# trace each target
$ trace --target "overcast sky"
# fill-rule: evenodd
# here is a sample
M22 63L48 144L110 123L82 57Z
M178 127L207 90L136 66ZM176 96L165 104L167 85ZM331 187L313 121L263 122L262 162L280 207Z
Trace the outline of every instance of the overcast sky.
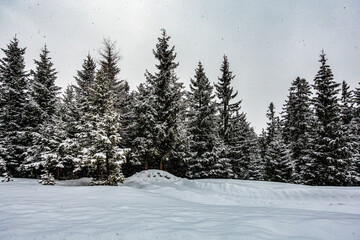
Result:
M180 64L176 72L181 81L188 85L199 60L203 62L208 78L213 82L217 82L223 55L228 55L230 68L236 76L233 85L239 92L238 98L243 100L242 108L258 134L266 125L266 111L271 100L280 111L288 93L291 82L298 76L306 78L311 84L319 68L319 55L322 47L325 51L337 82L346 80L352 88L359 87L360 73L360 1L253 1L191 1L152 1L148 0L140 1L59 1L30 1L0 0L0 47L4 48L16 34L22 47L27 47L26 56L27 69L33 68L33 59L37 59L41 49L46 42L58 73L57 85L63 88L74 82L73 78L88 52L96 59L104 37L115 40L122 56L120 78L128 80L132 89L145 80L144 73L146 69L153 72L156 61L152 53L162 28L166 28L177 53L177 60ZM1 51L0 58L5 55Z

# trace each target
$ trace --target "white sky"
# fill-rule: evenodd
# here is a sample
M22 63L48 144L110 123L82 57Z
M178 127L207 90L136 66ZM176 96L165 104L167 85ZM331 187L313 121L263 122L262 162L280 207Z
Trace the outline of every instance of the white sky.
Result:
M182 82L188 85L198 61L202 61L210 81L217 82L223 55L228 55L230 68L235 74L234 88L239 91L239 99L243 99L242 108L258 134L266 125L265 113L269 104L272 100L279 111L287 96L291 82L298 76L306 78L311 84L319 66L319 52L324 48L335 77L338 82L346 79L352 88L359 87L360 75L360 1L231 1L174 1L89 1L54 1L50 0L38 1L33 0L27 1L1 0L0 5L0 47L4 49L16 33L22 47L27 47L26 57L27 69L33 68L33 59L37 59L43 44L47 44L58 73L57 84L63 88L74 82L73 77L81 66L83 60L88 52L96 59L104 37L115 40L122 56L120 78L128 80L132 89L145 80L144 75L146 69L154 71L155 60L152 51L161 33L160 29L165 28L172 38L170 44L174 45L180 65L177 70L177 74Z

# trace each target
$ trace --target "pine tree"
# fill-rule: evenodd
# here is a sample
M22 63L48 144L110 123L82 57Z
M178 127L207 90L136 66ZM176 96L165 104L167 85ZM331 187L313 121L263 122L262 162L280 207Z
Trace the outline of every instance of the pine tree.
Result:
M359 145L360 139L359 130L360 126L358 123L358 118L356 114L356 91L354 92L349 90L350 88L345 81L342 82L341 101L341 106L340 104L341 111L342 129L344 141L346 142L346 148L349 152L348 164L346 172L347 172L347 179L350 185L360 185L360 173L359 169L360 163L360 158Z
M38 169L44 167L49 157L53 157L52 153L57 144L57 139L55 139L54 129L54 120L59 100L57 96L60 90L60 88L55 85L56 75L56 71L50 57L48 56L49 52L46 45L45 45L40 54L40 60L35 60L35 64L36 68L35 71L31 71L32 78L30 91L32 101L34 101L32 115L33 115L31 123L32 127L32 131L29 132L31 140L31 146L27 150L25 159L20 168L23 172L31 172L29 176L34 177L40 172L34 172L33 168Z
M111 79L108 78L108 75L100 70L98 73L94 83L90 90L91 92L91 102L89 116L88 130L90 138L89 141L89 148L87 152L87 157L88 161L95 165L96 172L94 178L96 184L116 185L118 181L122 182L124 178L121 170L121 166L125 159L126 150L119 147L121 138L120 133L121 128L120 123L120 116L115 107L115 102L116 96L111 86Z
M85 157L83 151L83 140L80 135L81 131L85 129L84 123L80 123L80 117L82 116L77 105L79 104L76 91L74 86L70 85L65 90L62 99L62 103L59 110L59 119L55 122L57 131L55 134L59 137L59 143L54 153L58 157L52 160L52 165L56 166L56 174L57 178L68 179L70 178L86 176L87 177L91 176L88 171L89 169L85 161ZM87 103L86 108L89 109ZM81 113L85 115L85 112Z
M293 167L291 163L290 152L287 147L283 140L280 128L280 124L278 124L274 132L273 138L268 144L267 149L265 155L265 179L269 181L286 182L291 181L291 176Z
M127 148L130 144L127 140L129 137L130 126L132 119L133 121L132 115L133 116L131 105L132 105L132 99L129 92L129 86L127 80L119 80L118 77L120 70L118 64L121 59L119 52L116 48L116 43L108 39L104 39L103 47L100 51L101 60L99 60L100 70L102 72L109 78L110 84L110 88L115 94L116 98L114 99L115 103L115 108L119 113L121 117L120 122L122 126L121 137L122 135L122 141L121 145Z
M187 177L193 178L223 177L227 175L224 171L224 167L219 163L218 150L221 143L219 138L217 126L216 106L214 100L213 89L206 75L202 64L199 61L198 67L195 71L194 79L190 79L191 82L190 87L190 91L188 95L189 108L187 116L188 116L188 123L189 145L191 156L187 164L188 166Z
M354 171L354 175L356 175L354 182L354 185L359 185L360 183L360 87L356 89L354 93L354 101L353 101L355 105L353 109L353 116L354 116L351 123L350 124L355 127L352 133L352 134L354 141L353 140L355 152L353 155L352 164L352 171Z
M353 104L354 106L353 100L353 96L352 98L353 92L349 90L350 88L345 80L342 82L341 89L341 112L342 124L344 125L348 125L351 121L353 117Z
M0 137L2 140L2 149L5 151L1 151L0 156L6 163L6 168L10 173L11 175L18 176L20 175L16 169L24 160L24 154L29 145L28 138L28 127L29 121L27 117L27 113L29 108L29 99L30 101L29 90L28 75L25 70L25 62L24 60L25 48L20 48L18 39L16 37L7 45L7 49L2 49L5 55L0 61L0 110Z
M313 150L312 157L314 161L307 163L308 167L307 171L308 175L307 183L314 185L347 185L346 170L348 166L349 150L346 145L346 141L341 126L341 118L339 102L338 103L339 84L334 81L332 72L329 65L326 62L325 52L321 52L319 63L321 63L320 69L315 77L313 86L316 91L316 95L313 99L316 119L315 132L315 137L312 148Z
M131 137L133 139L131 147L130 162L133 165L143 165L145 169L148 169L149 164L153 163L156 161L154 153L155 151L155 132L154 127L156 123L155 118L156 114L155 107L154 109L156 103L155 99L155 95L152 94L151 88L147 83L143 83L138 86L138 91L135 95L134 99L134 124L132 127L133 131Z
M154 118L155 125L153 126L154 132L154 138L153 142L155 150L149 158L156 161L148 164L152 166L158 166L178 176L183 176L185 173L184 164L184 160L186 149L186 133L184 129L183 122L185 108L183 98L183 84L178 82L178 78L175 73L178 63L175 62L176 55L174 46L170 48L169 45L170 36L167 35L164 29L162 35L158 40L156 47L153 51L155 58L160 62L155 66L159 70L153 74L147 71L145 74L147 82L151 89L151 92L154 96L155 104L153 107L155 115L149 117Z
M240 110L240 105L241 101L233 103L229 102L235 98L239 92L234 92L233 87L231 87L231 82L235 77L229 69L229 64L227 56L224 55L223 61L222 65L220 69L222 76L218 78L219 82L215 84L216 90L216 95L220 101L218 107L220 114L220 135L226 144L228 144L231 125L231 118L233 114Z
M283 126L283 137L285 144L287 144L291 152L291 157L294 165L293 180L298 183L302 183L304 171L305 161L310 151L310 147L309 143L311 140L311 134L310 134L313 116L311 108L311 91L309 83L304 79L298 77L293 81L289 90L290 92L283 109L283 118L282 122Z
M266 145L264 156L265 169L265 174L264 179L270 181L280 181L285 182L289 181L291 177L292 167L290 160L290 153L287 148L283 139L281 132L282 132L279 118L275 116L275 108L273 103L271 101L268 111L266 115L268 119L265 141Z
M253 130L248 122L244 113L240 113L238 109L230 118L230 129L228 139L228 143L227 147L229 152L228 156L231 160L232 168L236 178L243 179L247 179L255 177L251 172L255 171L257 170L253 169L255 163L258 159L258 149L254 146L256 145L256 141Z
M34 60L36 67L35 71L30 71L33 77L32 82L32 98L38 106L40 110L40 116L41 120L40 124L46 121L51 121L56 112L56 106L58 102L58 98L57 95L59 94L60 88L55 85L56 75L57 74L56 70L53 66L51 59L48 55L50 53L46 45L41 51L40 60Z
M89 111L89 102L90 94L89 89L92 85L95 79L96 70L96 66L95 62L89 53L84 60L82 65L82 69L77 71L77 76L74 77L77 84L77 86L75 86L77 106L80 112L85 113Z

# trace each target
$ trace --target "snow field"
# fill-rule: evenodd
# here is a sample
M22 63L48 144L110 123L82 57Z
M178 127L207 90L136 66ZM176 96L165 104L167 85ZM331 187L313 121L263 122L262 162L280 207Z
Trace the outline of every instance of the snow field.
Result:
M134 175L126 180L124 184L117 187L99 186L86 186L91 179L63 181L54 186L42 186L32 179L16 179L12 182L0 183L0 240L45 239L52 240L61 239L180 239L360 239L360 187L313 187L280 183L215 179L189 180L178 178L166 172L155 170L149 170Z

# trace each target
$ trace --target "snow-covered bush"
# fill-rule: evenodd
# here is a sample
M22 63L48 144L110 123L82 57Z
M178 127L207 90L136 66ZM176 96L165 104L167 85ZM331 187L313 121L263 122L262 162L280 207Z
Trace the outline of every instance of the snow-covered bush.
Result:
M41 175L41 179L37 181L41 184L44 185L55 185L55 183L56 183L53 175L47 171L45 173Z
M0 181L5 182L13 181L12 177L9 173L5 172L2 176L4 177L4 179Z

